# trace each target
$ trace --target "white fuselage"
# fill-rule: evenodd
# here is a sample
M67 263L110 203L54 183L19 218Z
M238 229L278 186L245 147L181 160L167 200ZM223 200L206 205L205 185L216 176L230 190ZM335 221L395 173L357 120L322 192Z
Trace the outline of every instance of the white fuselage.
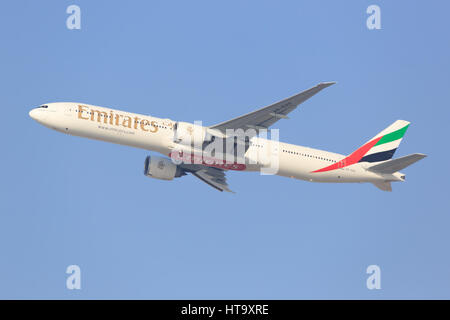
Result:
M37 108L30 111L30 116L40 123L50 128L67 134L110 142L153 151L169 156L176 146L174 142L174 128L178 122L168 119L164 119L91 105L75 103L49 103L46 108ZM274 149L272 141L258 137L252 137L246 155L256 151L270 153L275 151L277 155L277 170L274 174L314 182L371 182L391 180L400 181L400 179L392 175L387 176L368 171L363 163L356 163L352 165L323 172L313 172L333 164L343 159L345 155L279 142ZM242 171L258 171L265 167L269 167L274 164L258 162L246 165Z

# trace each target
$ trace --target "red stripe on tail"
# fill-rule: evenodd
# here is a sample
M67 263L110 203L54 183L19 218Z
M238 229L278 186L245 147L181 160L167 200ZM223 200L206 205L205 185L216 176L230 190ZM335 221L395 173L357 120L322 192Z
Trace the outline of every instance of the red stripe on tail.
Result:
M319 169L320 170L313 171L313 173L324 172L333 170L349 166L358 162L382 137L382 136L379 137L367 143L356 150L351 154L338 162L326 167Z

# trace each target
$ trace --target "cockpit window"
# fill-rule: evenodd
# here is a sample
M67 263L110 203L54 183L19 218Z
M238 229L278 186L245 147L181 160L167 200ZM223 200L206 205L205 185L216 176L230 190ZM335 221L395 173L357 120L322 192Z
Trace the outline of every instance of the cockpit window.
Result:
M48 108L48 106L46 105L43 105L39 106L39 108Z

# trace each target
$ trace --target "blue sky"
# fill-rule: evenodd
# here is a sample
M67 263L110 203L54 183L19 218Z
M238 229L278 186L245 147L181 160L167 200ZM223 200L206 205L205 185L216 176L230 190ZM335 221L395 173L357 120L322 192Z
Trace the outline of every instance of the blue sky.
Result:
M0 161L3 171L0 187L0 298L41 298L210 299L409 298L450 298L450 241L448 145L450 49L447 1L328 1L130 1L29 1L5 1L0 14L1 64L2 155ZM205 125L221 122L302 91L322 81L337 81L276 125L283 141L347 154L399 118L412 122L396 157L420 151L429 157L406 170L407 182L394 184L392 193L383 192L368 184L315 184L273 176L230 172L227 179L236 194L220 193L190 176L167 182L145 178L142 172L147 151L59 134L35 123L28 115L30 108L46 102L75 101L184 121L202 120ZM66 290L66 269L72 263L81 266L82 290ZM373 3L381 6L381 30L366 29L366 8ZM73 3L81 7L81 30L66 29L66 8ZM366 267L373 264L381 266L381 290L366 289Z

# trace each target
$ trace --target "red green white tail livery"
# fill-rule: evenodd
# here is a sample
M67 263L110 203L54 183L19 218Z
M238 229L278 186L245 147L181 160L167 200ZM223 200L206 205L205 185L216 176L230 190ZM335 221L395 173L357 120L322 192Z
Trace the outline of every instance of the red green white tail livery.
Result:
M399 146L404 135L409 126L410 122L403 120L397 120L391 125L387 128L381 132L369 141L375 143L370 149L358 162L377 162L391 159Z

